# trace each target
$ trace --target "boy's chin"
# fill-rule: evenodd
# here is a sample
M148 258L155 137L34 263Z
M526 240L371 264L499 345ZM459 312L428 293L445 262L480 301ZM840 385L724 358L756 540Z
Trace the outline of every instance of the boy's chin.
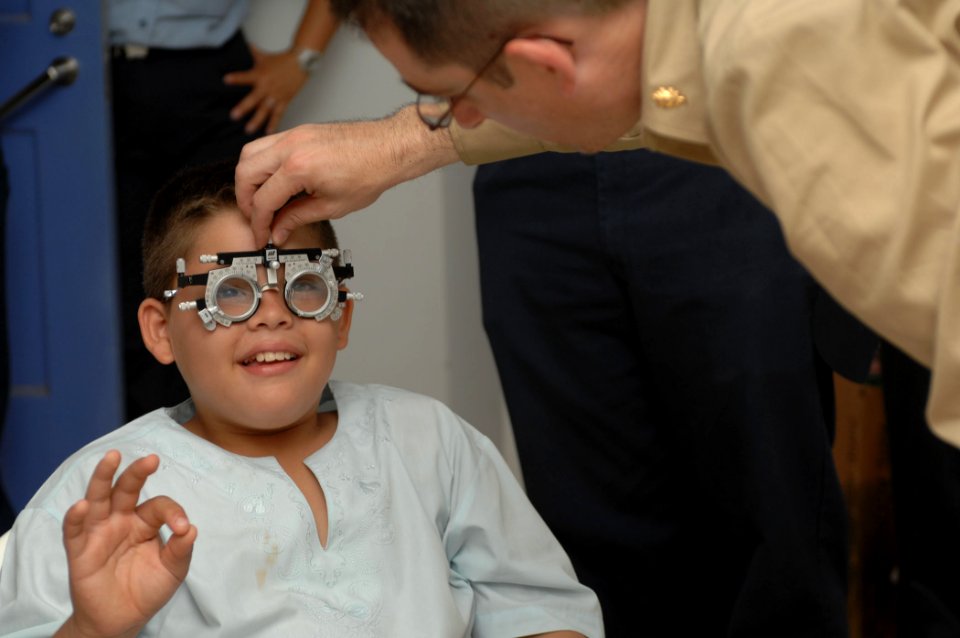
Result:
M247 411L238 416L238 422L249 429L266 432L282 430L300 423L315 416L319 398L317 402L311 405L289 405L276 406L271 409L259 409Z
M283 400L278 397L272 397L264 401L249 402L256 405L236 406L229 410L230 414L225 416L226 420L233 423L241 428L264 433L283 430L302 423L315 415L321 398L322 388L314 401L301 399L297 400Z

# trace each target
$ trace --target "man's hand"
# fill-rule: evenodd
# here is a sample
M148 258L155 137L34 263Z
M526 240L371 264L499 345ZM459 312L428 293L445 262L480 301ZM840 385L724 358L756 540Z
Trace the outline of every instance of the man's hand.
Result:
M266 53L249 44L255 64L251 70L228 73L224 77L224 83L231 85L247 85L251 87L250 92L231 110L231 116L235 121L251 115L245 127L246 132L251 134L261 129L266 122L266 132L271 133L276 131L287 107L306 82L308 75L299 65L295 51L273 54Z
M160 461L156 455L140 458L129 466L112 486L112 479L120 464L120 454L112 449L96 466L84 499L73 505L64 516L63 532L69 567L69 575L73 614L56 636L134 636L172 596L187 574L197 530L189 522L182 508L169 497L158 496L137 505L141 489L148 477L157 470ZM159 530L165 524L174 532L165 545L160 539Z
M275 244L282 244L296 226L324 219L334 219L370 205L388 188L459 160L448 130L430 131L420 120L413 107L405 107L390 117L379 120L301 126L283 133L255 140L244 147L236 173L236 191L239 207L250 219L258 245L263 245L272 234Z

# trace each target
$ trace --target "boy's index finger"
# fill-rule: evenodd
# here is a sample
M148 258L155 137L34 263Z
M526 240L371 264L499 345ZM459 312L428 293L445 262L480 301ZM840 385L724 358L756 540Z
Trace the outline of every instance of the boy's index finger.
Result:
M123 471L113 487L111 501L113 511L132 512L136 507L140 497L140 493L148 477L159 468L159 458L155 455L150 455L138 459L132 463Z
M86 520L93 521L104 519L109 515L111 507L111 495L114 476L121 462L121 454L115 450L109 450L98 463L89 481L85 495L85 499L89 505Z

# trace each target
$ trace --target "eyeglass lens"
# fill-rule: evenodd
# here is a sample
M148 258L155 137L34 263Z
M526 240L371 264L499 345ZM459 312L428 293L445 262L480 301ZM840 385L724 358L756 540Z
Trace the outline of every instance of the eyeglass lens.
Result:
M330 299L330 291L326 281L319 273L303 272L286 284L284 298L287 305L294 313L304 316L315 316L327 307ZM218 308L226 317L234 321L242 321L253 315L258 305L258 293L253 282L242 276L232 276L224 279L219 283L215 292L215 299Z
M288 305L295 312L308 315L316 315L327 306L330 296L329 288L326 281L319 273L309 272L303 272L287 283L285 291L285 298Z
M417 111L421 120L429 126L436 128L447 125L451 118L452 114L450 98L438 96L422 94L418 94L417 101Z

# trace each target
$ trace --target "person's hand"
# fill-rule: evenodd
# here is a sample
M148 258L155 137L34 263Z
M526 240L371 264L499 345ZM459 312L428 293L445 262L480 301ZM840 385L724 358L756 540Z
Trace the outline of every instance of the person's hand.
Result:
M249 93L232 109L230 114L232 119L239 120L249 116L245 129L247 133L253 133L259 130L266 124L266 132L271 133L275 132L289 103L301 89L307 80L307 74L299 65L296 51L291 51L274 54L266 53L249 44L254 63L253 69L229 73L224 76L224 82L229 85L246 85L251 87Z
M69 567L69 576L73 613L57 636L135 636L147 622L172 596L187 574L197 530L189 522L182 508L165 495L152 498L137 506L140 492L148 477L158 469L159 460L156 454L141 458L130 464L112 486L121 458L117 451L111 449L96 466L84 498L68 509L63 522L63 532ZM161 542L159 530L165 524L174 532L166 543Z
M459 160L452 139L445 129L431 132L421 123L413 107L405 107L392 116L379 120L299 126L283 133L262 138L247 144L243 149L236 173L236 193L239 207L250 219L258 246L264 244L271 235L276 244L281 245L295 227L323 219L335 219L370 205L388 188Z

